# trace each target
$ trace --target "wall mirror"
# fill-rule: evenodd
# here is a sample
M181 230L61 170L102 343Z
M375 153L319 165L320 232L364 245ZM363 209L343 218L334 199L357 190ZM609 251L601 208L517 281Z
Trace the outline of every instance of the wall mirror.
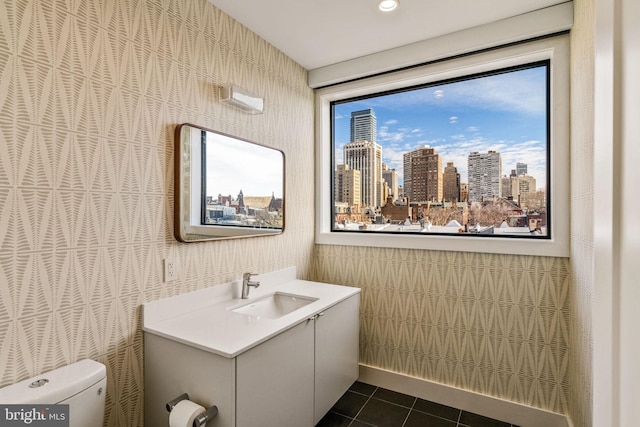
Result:
M175 138L175 208L174 223L175 235L178 240L185 242L271 235L282 233L284 226L284 155L282 151L218 132L189 124L184 124L176 127Z

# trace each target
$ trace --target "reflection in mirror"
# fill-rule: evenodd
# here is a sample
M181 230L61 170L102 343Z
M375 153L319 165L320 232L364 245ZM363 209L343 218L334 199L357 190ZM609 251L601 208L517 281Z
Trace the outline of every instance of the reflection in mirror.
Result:
M271 235L281 233L284 227L284 155L281 151L218 132L184 123L176 129L176 176L175 235L178 240L188 242L217 239Z

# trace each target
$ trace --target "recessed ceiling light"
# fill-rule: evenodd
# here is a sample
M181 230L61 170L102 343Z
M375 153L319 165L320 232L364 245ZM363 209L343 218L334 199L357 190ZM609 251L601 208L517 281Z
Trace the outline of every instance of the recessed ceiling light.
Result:
M395 10L398 6L399 4L399 0L380 0L378 4L379 9L384 12L389 12Z

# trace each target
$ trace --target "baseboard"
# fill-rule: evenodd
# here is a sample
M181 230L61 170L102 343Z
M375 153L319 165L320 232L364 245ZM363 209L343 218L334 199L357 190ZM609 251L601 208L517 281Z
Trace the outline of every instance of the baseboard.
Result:
M420 398L500 420L524 427L571 427L569 420L563 415L486 395L465 390L434 382L405 375L361 364L359 381Z

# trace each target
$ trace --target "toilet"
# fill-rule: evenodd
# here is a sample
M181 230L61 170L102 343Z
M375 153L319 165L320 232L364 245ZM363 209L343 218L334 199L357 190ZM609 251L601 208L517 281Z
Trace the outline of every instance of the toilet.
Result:
M85 359L22 381L0 389L0 404L69 404L69 427L103 427L104 418L106 387L106 369L104 365L93 360Z

